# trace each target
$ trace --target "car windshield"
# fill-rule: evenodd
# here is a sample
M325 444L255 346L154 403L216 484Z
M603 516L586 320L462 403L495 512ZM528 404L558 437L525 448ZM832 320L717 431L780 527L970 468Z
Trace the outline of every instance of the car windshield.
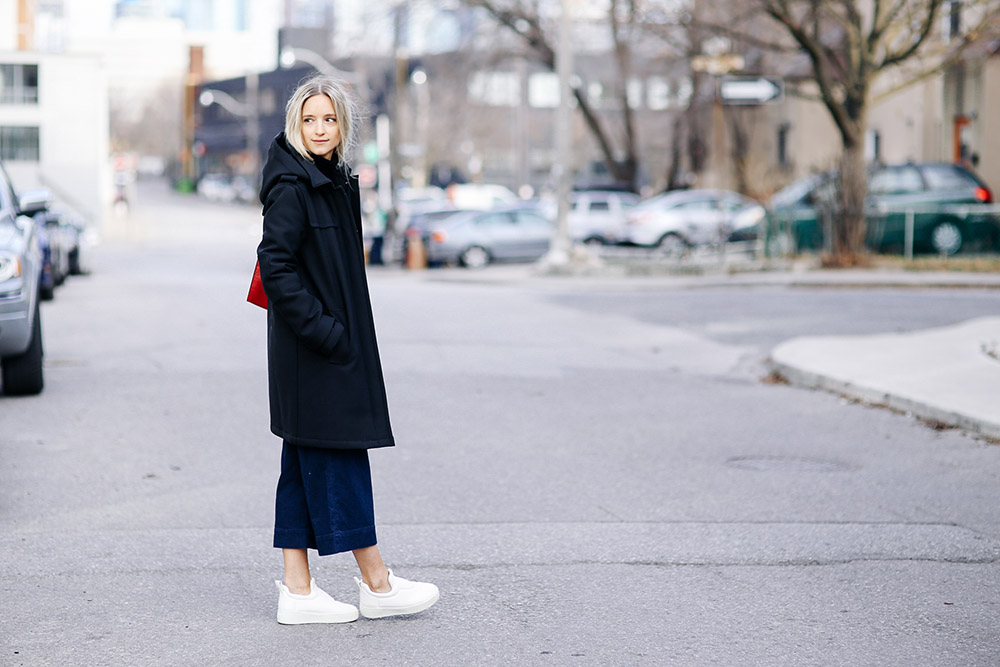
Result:
M639 211L652 210L658 210L675 207L684 203L689 200L691 196L688 191L676 191L662 194L645 200L635 206L635 210Z
M816 174L796 181L787 186L772 196L770 205L774 208L781 208L800 203L805 197L810 192L824 180L824 175Z

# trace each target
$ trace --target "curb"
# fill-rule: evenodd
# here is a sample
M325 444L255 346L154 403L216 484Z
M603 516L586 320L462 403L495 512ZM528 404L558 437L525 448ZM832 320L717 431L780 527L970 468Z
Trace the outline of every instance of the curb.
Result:
M804 370L795 366L769 358L768 363L770 369L788 380L791 385L806 388L823 390L839 395L856 399L870 405L885 407L926 420L936 421L951 427L967 430L992 439L1000 440L1000 423L969 416L957 411L944 409L926 402L913 399L846 381L822 374Z

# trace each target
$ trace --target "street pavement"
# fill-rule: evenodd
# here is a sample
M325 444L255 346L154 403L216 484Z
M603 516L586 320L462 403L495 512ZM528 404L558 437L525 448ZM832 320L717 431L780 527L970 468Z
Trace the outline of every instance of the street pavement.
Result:
M993 284L941 288L942 277L838 273L819 283L815 273L733 276L545 276L526 266L416 272L372 266L369 278L398 447L371 453L380 543L388 562L401 576L438 583L442 601L422 615L337 626L281 627L273 620L281 557L269 545L280 444L267 430L264 313L244 302L259 232L258 209L205 204L146 186L134 212L110 225L90 256L92 275L71 280L44 309L47 387L38 398L0 397L0 586L7 611L0 619L0 665L994 665L1000 663L1000 515L997 511L1000 446L985 436L991 415L942 401L960 392L916 393L908 405L893 404L897 390L949 385L942 377L981 372L974 394L997 396L990 350L997 324ZM349 554L314 560L316 581L338 599L357 602ZM918 402L969 418L960 429L932 428L914 418ZM828 388L836 394L773 381L773 367L790 380ZM927 380L901 373L917 356ZM881 392L849 400L856 385ZM895 378L875 372L891 360Z

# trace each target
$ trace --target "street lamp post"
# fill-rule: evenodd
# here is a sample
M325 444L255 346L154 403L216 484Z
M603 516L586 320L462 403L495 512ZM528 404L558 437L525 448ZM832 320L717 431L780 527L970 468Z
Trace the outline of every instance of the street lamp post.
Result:
M336 67L319 54L309 49L286 47L280 53L280 63L282 67L288 69L301 62L311 66L324 75L330 76L345 80L357 86L363 82L363 78L356 73L344 71Z

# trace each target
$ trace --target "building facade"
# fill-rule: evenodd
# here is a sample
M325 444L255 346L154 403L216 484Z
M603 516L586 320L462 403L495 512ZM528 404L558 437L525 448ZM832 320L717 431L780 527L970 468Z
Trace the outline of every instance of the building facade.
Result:
M103 63L99 57L78 55L69 56L31 51L1 51L0 56L0 155L16 187L21 190L48 187L58 199L71 206L97 225L102 221L111 197L107 87Z

